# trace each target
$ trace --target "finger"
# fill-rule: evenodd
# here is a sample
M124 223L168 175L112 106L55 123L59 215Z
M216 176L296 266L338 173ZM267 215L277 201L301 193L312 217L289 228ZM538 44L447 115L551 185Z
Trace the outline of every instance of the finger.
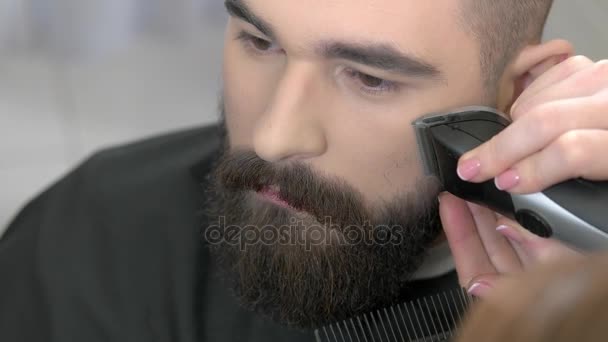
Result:
M512 106L512 111L517 110L517 107L531 98L535 97L542 90L567 78L581 70L593 65L593 61L584 56L576 56L570 58L555 66L532 82L530 86L526 88Z
M485 250L491 261L498 273L512 273L522 268L519 258L508 240L495 230L498 226L496 216L491 210L472 203L467 203L468 207L472 214L480 237Z
M513 227L517 227L522 229L526 232L528 232L527 229L523 228L518 222L502 215L496 212L497 222L497 226L496 230L499 234L504 236L509 243L513 249L523 270L523 264L522 259L525 253L521 246L505 236L501 230L509 226Z
M485 298L496 286L500 280L504 279L504 277L497 274L483 274L475 277L471 279L470 283L466 287L469 294L479 298Z
M462 156L459 162L459 173L466 181L481 182L493 178L501 174L521 160L539 151L547 146L553 141L568 131L582 129L608 129L608 117L605 113L608 97L602 93L596 96L590 97L567 99L548 103L537 107L531 112L512 124L487 142ZM466 171L470 164L476 164L475 174Z
M587 66L575 71L577 69L572 68L573 73L569 76L553 84L548 84L545 88L538 91L532 96L527 96L523 100L519 101L517 106L512 108L510 115L512 120L516 121L539 105L561 99L566 98L573 98L590 96L608 87L608 60L604 60L596 63L592 63Z
M590 130L575 130L565 133L544 149L520 161L512 168L496 178L496 183L499 188L514 193L534 193L569 179L582 178L589 180L606 180L608 176L608 153L606 149L608 145L608 130Z
M472 215L465 201L447 193L440 196L440 215L444 230L450 247L457 271L460 284L464 286L469 283L470 279L480 274L486 274L497 273L484 248Z
M513 221L501 220L500 229L497 230L512 242L516 250L525 269L537 264L570 258L575 258L582 257L582 254L570 247L554 239L543 238L532 233Z
M507 239L518 257L523 269L527 268L534 263L534 257L529 250L531 242L530 241L538 237L520 225L516 221L506 218L501 218L498 222L499 224L496 231Z

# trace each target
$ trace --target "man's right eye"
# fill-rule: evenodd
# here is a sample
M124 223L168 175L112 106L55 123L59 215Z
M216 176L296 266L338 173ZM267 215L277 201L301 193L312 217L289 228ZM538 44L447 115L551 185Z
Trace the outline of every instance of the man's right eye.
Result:
M256 36L243 31L242 31L237 35L237 40L241 41L246 49L251 52L255 54L266 54L278 52L281 52L281 48L277 45L270 41Z

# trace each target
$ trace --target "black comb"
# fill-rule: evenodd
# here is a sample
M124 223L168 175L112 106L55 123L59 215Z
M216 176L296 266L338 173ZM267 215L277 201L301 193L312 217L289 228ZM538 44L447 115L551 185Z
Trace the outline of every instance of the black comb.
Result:
M449 341L453 338L455 329L462 320L467 309L474 300L465 290L460 288L385 308L341 321L333 323L318 329L314 331L317 342L432 342Z

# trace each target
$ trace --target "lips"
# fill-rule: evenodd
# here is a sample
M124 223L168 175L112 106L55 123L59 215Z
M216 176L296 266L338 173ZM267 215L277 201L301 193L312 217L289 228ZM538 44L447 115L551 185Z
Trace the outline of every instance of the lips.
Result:
M281 197L278 187L274 186L267 186L258 191L261 196L267 200L279 206L296 210L298 210L288 202Z

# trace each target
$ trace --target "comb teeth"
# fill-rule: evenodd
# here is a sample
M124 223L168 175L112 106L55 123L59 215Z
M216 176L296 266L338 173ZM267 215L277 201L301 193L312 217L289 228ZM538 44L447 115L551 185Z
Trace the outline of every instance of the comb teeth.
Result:
M456 289L385 308L322 327L314 331L317 342L434 342L449 341L453 336L454 330L461 321L466 310L474 299L469 295L465 289Z

